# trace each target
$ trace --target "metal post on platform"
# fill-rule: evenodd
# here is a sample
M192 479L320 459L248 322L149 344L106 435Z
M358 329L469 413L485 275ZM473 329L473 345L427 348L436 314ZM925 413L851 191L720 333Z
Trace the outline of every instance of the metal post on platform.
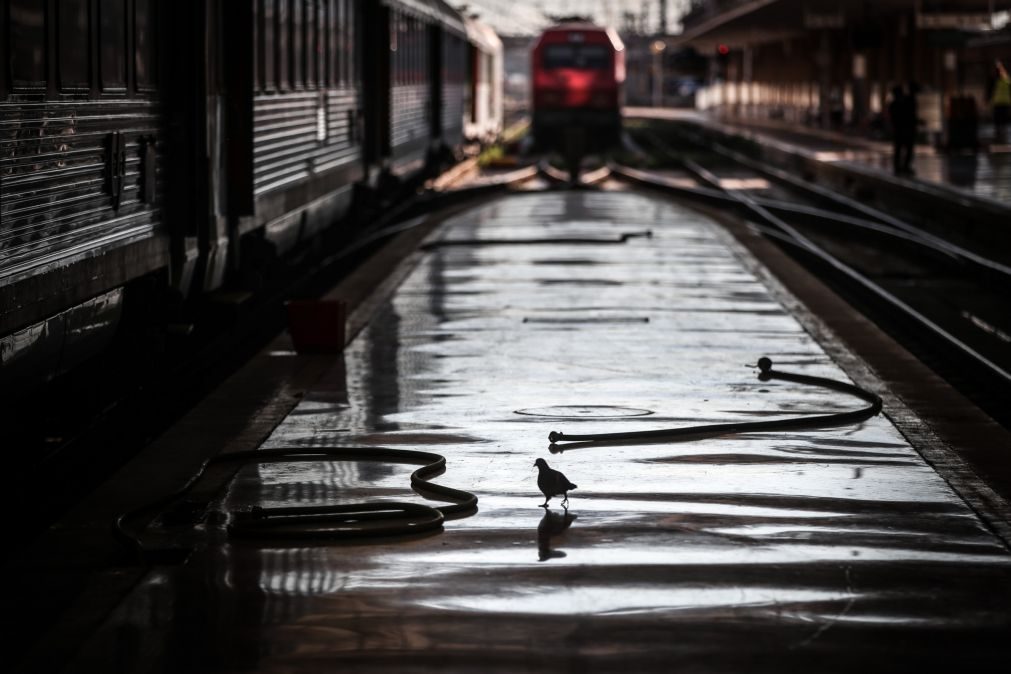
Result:
M816 59L819 70L819 90L820 124L822 128L829 128L831 124L831 68L832 62L829 30L825 29L820 32L820 45Z
M662 40L654 40L650 47L653 57L653 86L652 103L653 107L662 107L663 97L663 66L662 55L666 48L666 43Z
M853 98L852 123L859 126L867 119L868 112L867 59L866 54L862 52L854 52L852 60Z

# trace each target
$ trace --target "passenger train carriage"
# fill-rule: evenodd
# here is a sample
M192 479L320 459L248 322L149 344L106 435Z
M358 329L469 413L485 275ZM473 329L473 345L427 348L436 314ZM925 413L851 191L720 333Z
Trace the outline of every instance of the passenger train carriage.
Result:
M468 34L463 19L441 0L0 0L0 392L17 391L16 382L55 376L101 348L114 332L130 287L138 282L193 300L225 286L258 260L280 256L327 228L340 227L355 198L418 178L440 159L459 153L464 137Z

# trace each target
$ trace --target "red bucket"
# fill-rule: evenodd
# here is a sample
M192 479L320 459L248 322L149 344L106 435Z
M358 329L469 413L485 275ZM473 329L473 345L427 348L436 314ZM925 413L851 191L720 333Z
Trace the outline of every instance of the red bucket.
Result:
M346 302L341 300L293 300L286 303L288 326L296 351L300 353L337 353L343 350L346 337Z

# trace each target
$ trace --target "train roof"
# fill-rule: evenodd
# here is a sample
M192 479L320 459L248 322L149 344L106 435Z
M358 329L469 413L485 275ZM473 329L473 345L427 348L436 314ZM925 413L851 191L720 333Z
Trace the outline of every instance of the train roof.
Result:
M471 42L487 53L497 53L502 51L502 41L492 27L473 17L467 17L465 20L468 38Z
M468 33L463 19L459 13L443 0L382 0L383 4L427 19L432 20L462 37L467 37Z
M602 26L588 22L579 21L577 22L567 22L555 25L544 30L538 39L535 48L539 47L549 35L555 35L569 33L593 33L604 34L611 43L615 51L624 51L624 45L621 39L615 30L611 28Z

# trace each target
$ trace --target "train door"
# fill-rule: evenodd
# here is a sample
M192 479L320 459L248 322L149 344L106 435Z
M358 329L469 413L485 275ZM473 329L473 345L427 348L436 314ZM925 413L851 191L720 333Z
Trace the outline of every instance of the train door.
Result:
M171 224L173 275L184 294L192 287L201 250L206 251L208 243L206 239L208 215L212 211L213 195L209 178L210 165L206 150L210 143L207 121L209 106L209 89L206 47L207 43L208 13L204 3L190 1L174 3L171 10L163 4L161 34L171 36L160 45L165 57L162 73L169 134L165 183L166 197L165 201L166 221Z
M165 46L169 54L166 86L173 158L169 170L167 206L171 222L183 223L186 232L181 253L194 277L193 288L208 292L223 287L228 270L237 263L238 218L253 211L252 116L253 62L253 6L251 2L232 3L188 0L173 2L162 28L174 38ZM195 237L197 248L195 259L189 242Z
M372 178L371 172L374 167L380 167L390 151L390 9L382 3L370 0L360 3L361 30L364 37L362 41L362 73L363 95L365 107L364 156L367 174Z
M470 95L469 106L468 110L471 123L476 124L479 122L478 115L478 104L480 93L480 52L475 45L468 45L468 59L467 57L469 91Z
M429 58L428 64L430 137L435 145L442 136L442 116L444 84L444 76L443 31L436 25L431 25L427 27L428 33Z

